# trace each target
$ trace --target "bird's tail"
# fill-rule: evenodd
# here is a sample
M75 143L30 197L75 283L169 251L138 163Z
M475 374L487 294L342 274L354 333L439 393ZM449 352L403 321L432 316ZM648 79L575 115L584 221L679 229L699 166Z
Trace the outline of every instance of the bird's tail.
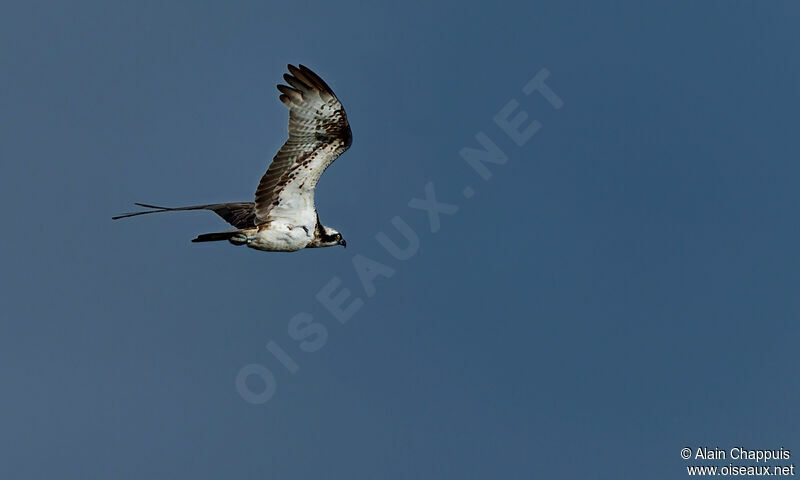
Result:
M233 245L243 245L247 243L247 235L240 230L233 230L235 231L219 232L201 234L192 240L192 242L209 242L229 240Z

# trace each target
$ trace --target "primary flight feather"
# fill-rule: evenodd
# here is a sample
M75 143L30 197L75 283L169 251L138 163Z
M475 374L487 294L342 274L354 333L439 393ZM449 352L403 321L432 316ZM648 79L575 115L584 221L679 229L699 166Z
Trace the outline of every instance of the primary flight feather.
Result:
M172 208L139 203L135 205L151 209L112 217L116 219L161 212L196 210L212 210L237 230L199 235L192 242L202 242L227 240L234 244L265 251L294 251L306 248L347 245L339 232L320 223L314 201L314 190L324 170L351 145L352 135L344 109L330 87L316 74L307 67L288 65L289 73L282 76L288 85L278 85L281 102L289 108L288 139L273 159L256 190L254 202L221 203Z

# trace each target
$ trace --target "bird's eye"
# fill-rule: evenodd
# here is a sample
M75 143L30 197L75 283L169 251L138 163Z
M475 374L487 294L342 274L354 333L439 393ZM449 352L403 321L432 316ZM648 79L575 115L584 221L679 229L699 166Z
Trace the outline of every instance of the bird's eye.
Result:
M342 238L342 235L337 233L336 235L336 239L339 240L343 239Z

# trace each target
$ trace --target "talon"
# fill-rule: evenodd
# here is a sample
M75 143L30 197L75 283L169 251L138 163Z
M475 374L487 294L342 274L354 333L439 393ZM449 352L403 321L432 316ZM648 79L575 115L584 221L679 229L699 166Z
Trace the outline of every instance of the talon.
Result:
M249 239L248 239L247 235L240 233L234 235L229 239L230 243L237 245L240 245L249 243Z

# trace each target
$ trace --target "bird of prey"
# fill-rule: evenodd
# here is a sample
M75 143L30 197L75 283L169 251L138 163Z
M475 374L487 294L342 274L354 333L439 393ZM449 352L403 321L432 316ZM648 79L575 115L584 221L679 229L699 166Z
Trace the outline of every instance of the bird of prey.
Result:
M118 215L113 220L152 213L197 210L210 210L233 226L236 230L198 235L192 242L228 241L235 245L243 245L262 251L295 251L305 248L347 245L339 231L321 224L315 207L314 192L321 175L332 162L351 146L352 138L351 130L343 107L329 86L316 74L307 67L288 65L289 74L284 74L283 78L288 85L278 85L280 101L289 108L288 138L276 155L257 186L254 202L219 203L172 208L139 203L135 204L150 210Z

